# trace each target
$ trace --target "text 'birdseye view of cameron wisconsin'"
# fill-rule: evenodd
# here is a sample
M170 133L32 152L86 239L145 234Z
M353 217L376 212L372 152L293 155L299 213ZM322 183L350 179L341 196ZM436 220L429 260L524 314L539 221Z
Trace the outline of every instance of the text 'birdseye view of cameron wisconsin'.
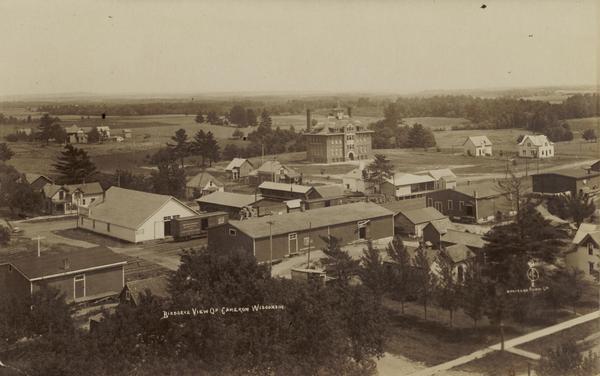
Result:
M598 3L591 0L524 3L456 1L441 2L172 2L55 3L0 1L0 12L12 15L1 23L0 94L0 376L9 375L270 375L307 375L594 376L600 372L600 93L598 86Z

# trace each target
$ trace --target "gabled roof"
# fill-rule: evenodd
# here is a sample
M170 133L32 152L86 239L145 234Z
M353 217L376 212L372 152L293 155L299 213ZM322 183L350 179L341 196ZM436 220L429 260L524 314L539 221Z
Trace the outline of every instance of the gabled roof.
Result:
M600 231L600 225L598 225L590 223L581 223L572 241L573 244L580 244L582 241L588 234L593 233Z
M25 173L25 178L28 183L31 184L40 178L42 178L46 180L51 183L53 182L53 180L44 175L38 174Z
M309 192L314 189L312 186L308 186L295 184L280 183L274 182L266 181L261 183L258 187L260 189L265 189L278 191L282 191L307 194Z
M428 225L434 226L433 227L441 234L445 234L450 226L451 224L450 220L448 218L444 218L442 219L431 221Z
M234 168L238 168L242 166L245 162L249 163L251 167L254 167L251 162L247 159L243 158L234 158L227 166L225 169L226 171L230 171L234 169Z
M54 196L55 194L61 190L63 190L67 191L67 190L64 186L53 184L48 184L43 187L43 192L45 197L50 198Z
M402 200L396 200L394 199L378 204L390 210L396 214L403 211L418 209L426 207L426 197L420 197L418 198L414 198Z
M525 135L519 144L517 144L521 146L525 144L526 140L528 140L535 146L542 146L546 143L548 143L548 145L553 145L553 143L548 139L546 135Z
M319 195L323 198L333 198L337 197L344 196L344 190L342 186L338 185L323 185L321 186L314 186L314 188Z
M399 212L408 219L411 223L416 224L420 224L434 221L447 218L446 216L433 207L428 207L424 208L402 211Z
M441 237L441 241L454 244L462 244L474 248L483 248L487 242L484 240L482 235L455 230L451 229L447 229L447 232Z
M471 258L475 257L475 255L466 245L462 244L455 244L445 248L447 254L454 263L462 262Z
M136 305L139 303L139 296L143 294L148 290L149 290L151 294L157 297L164 298L169 297L168 288L168 279L164 276L158 276L156 277L148 278L140 280L132 281L126 283L126 287L129 291L133 300Z
M279 174L283 168L284 174L291 177L300 176L297 172L291 168L275 160L268 160L263 163L259 168L254 171L261 173Z
M91 182L93 183L78 184L64 185L48 184L43 187L43 191L45 196L49 198L53 196L61 190L72 193L79 190L83 193L88 195L95 194L102 194L104 191L101 186L98 182Z
M585 243L586 239L590 239L597 245L595 246L600 246L600 231L595 231L597 232L593 232L586 234L580 243Z
M92 268L99 268L109 266L121 265L126 263L125 258L105 247L100 246L91 248L81 248L76 250L52 251L43 251L39 258L36 253L26 257L22 257L7 261L12 265L28 279L32 280L74 273ZM68 259L68 268L65 268L65 260Z
M88 218L121 226L130 229L136 229L145 223L148 219L169 202L172 201L189 211L189 216L196 215L195 211L177 199L171 196L126 189L114 186L106 190L104 200L90 204Z
M363 172L364 168L360 168L360 167L352 170L343 175L342 178L357 179L362 179L363 177Z
M210 174L206 172L201 172L196 175L188 178L186 183L186 187L195 188L204 188L211 180L215 186L222 187L225 185Z
M262 198L262 196L257 196L249 194L242 194L230 192L215 192L203 196L195 201L199 203L204 203L220 205L229 207L240 208L246 207L251 205Z
M240 231L253 238L263 238L269 236L269 222L272 222L271 230L273 235L286 234L301 231L305 231L311 228L315 229L333 225L354 222L387 216L392 217L392 212L376 204L363 202L348 204L310 210L302 212L297 212L273 216L267 216L238 221L230 221L229 224Z
M406 173L395 173L392 179L384 179L388 182L396 186L403 186L413 184L423 183L430 182L435 182L434 178L428 175L418 175Z
M441 180L439 179L443 178L448 181L456 181L456 175L449 169L438 169L436 170L430 170L429 169L428 174L436 180Z
M491 141L486 137L488 136L470 136L464 141L463 145L470 141L476 146L492 146L492 145Z

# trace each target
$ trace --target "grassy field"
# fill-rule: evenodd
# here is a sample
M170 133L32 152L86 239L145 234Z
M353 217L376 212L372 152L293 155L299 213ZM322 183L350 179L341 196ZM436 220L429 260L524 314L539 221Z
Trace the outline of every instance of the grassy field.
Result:
M434 117L415 117L413 118L404 118L403 123L407 125L412 125L418 123L422 125L427 128L436 129L443 129L450 130L452 126L459 126L472 125L471 121L463 118Z

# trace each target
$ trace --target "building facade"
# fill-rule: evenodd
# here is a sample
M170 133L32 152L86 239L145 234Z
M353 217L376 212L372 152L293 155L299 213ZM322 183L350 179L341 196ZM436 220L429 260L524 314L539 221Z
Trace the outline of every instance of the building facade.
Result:
M492 156L492 144L490 140L485 136L471 136L466 139L463 144L463 150L465 155L478 157L483 156Z
M518 156L524 158L550 158L554 156L554 143L548 140L547 136L543 135L525 135L521 141L518 145Z
M225 170L229 175L230 180L237 180L248 177L249 174L254 170L254 166L248 159L242 158L234 158L228 165Z
M319 123L313 128L311 122L310 116L307 116L307 130L304 135L307 148L307 158L309 162L320 163L330 163L369 159L372 151L372 135L373 131L364 126L358 121L352 120L350 116L344 114L343 110L338 108L331 114L325 122Z
M551 173L545 173L532 175L533 192L541 194L562 194L567 193L574 195L581 193L594 196L600 192L600 171L577 169L566 169Z

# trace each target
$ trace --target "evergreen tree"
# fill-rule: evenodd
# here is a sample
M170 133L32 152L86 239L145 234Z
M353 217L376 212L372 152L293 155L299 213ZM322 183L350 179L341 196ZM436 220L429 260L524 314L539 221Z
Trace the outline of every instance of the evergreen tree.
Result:
M206 118L206 122L210 124L215 125L219 122L219 118L216 112L214 111L209 111L207 114Z
M171 140L174 141L174 144L167 143L167 147L172 153L174 157L180 159L181 167L184 168L184 158L190 154L190 143L188 140L188 136L185 129L180 129L175 132L175 135L171 137Z
M388 285L382 258L378 249L374 248L372 242L368 241L366 249L363 249L363 254L360 261L360 267L358 271L359 276L364 286L365 286L380 300L387 289Z
M87 135L88 137L88 143L96 143L100 141L100 134L97 128L98 127L93 127Z
M436 258L436 266L438 271L438 275L436 279L436 284L434 290L434 297L440 307L447 310L450 316L450 326L453 327L453 322L454 312L458 309L462 296L462 287L460 282L455 280L453 273L453 266L452 261L448 255L443 252L439 252Z
M596 207L592 198L581 192L575 195L564 195L557 198L556 206L554 209L555 214L564 219L572 219L578 228L585 220L589 218L595 213Z
M340 239L332 236L322 238L326 243L326 247L322 250L326 257L320 260L324 267L326 272L336 278L336 283L343 285L347 285L351 277L357 272L360 261L351 259L353 258L345 251L341 249L340 243Z
M38 126L39 130L39 138L47 144L49 143L50 138L53 138L53 134L52 126L60 120L56 117L52 117L46 113L38 119L40 122Z
M415 286L418 293L418 299L423 304L424 312L424 318L427 319L427 308L432 298L436 283L436 278L431 269L431 263L427 256L426 251L420 247L416 252L414 257L413 264L415 271Z
M87 180L88 182L96 173L96 167L89 157L85 150L77 148L70 144L64 146L64 150L58 158L56 163L53 166L60 175L60 182L64 184L70 184L83 183Z
M258 123L257 116L254 110L249 108L249 109L246 110L246 125L249 126L256 126Z
M202 113L198 113L195 118L195 122L198 123L204 123L205 120L203 115Z
M200 156L202 161L202 166L204 167L208 149L207 144L207 136L205 132L201 129L194 136L194 138L191 144L191 153L196 156Z
M391 162L387 159L385 155L381 154L376 154L373 162L367 166L365 176L365 181L374 184L379 191L381 188L381 184L387 179L391 179L393 175L393 171L394 167Z
M476 327L478 322L483 316L484 305L486 298L486 292L487 288L480 276L476 273L467 273L462 291L462 298L460 306L461 306L465 314L469 316L473 321L474 327Z
M386 250L389 257L393 262L388 273L389 286L393 297L400 300L402 312L404 315L404 305L409 296L413 292L414 286L414 282L412 279L412 271L411 260L406 247L399 236L395 236L391 242L388 245Z
M260 127L263 127L269 129L272 127L272 121L270 113L265 109L262 110L260 117L260 124L259 122Z
M176 162L170 161L162 161L158 166L158 171L153 172L151 178L154 192L160 194L170 195L175 197L182 198L185 196L185 171Z
M212 166L212 163L219 161L220 157L220 148L212 132L209 131L206 135L205 147L206 157L209 162L209 166Z

